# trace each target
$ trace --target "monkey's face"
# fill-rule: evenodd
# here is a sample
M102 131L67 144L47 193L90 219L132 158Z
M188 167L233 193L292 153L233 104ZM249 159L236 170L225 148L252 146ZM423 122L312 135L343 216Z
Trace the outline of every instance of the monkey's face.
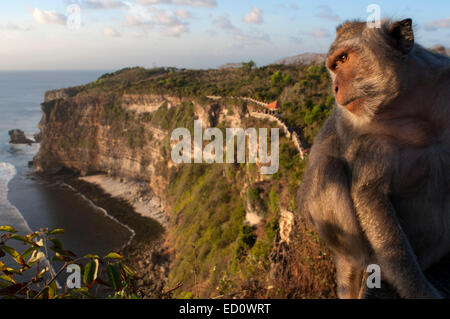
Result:
M341 47L330 55L327 61L327 66L332 75L333 81L332 89L338 104L356 115L362 111L365 98L368 98L357 89L357 80L366 72L362 72L366 69L360 58L360 53L356 50L350 47Z
M408 54L414 44L405 40L405 34L412 35L411 20L407 19L402 21L393 23L385 21L381 28L369 28L364 22L348 22L337 29L337 38L330 48L327 59L327 66L333 82L332 89L338 105L352 114L363 123L370 121L381 107L385 106L399 94L404 77L403 56Z

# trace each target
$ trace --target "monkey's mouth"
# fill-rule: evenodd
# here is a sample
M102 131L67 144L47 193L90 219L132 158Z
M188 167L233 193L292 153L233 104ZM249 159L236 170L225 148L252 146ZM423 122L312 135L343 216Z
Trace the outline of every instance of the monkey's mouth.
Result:
M351 103L361 99L361 97L353 97L351 98L350 98L346 100L342 103L343 106L347 106Z

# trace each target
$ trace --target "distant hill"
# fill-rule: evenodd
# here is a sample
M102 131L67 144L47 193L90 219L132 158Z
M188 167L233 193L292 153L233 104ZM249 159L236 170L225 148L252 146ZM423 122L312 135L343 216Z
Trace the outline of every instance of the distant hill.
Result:
M310 64L313 63L320 63L324 62L326 58L326 54L322 53L303 53L298 55L281 59L274 62L273 64L292 65Z
M228 63L223 65L218 68L220 69L237 69L241 67L242 67L242 62L238 63Z
M449 56L450 56L450 49L448 48L446 48L442 45L435 45L429 48L429 50L430 50L437 53L443 54Z

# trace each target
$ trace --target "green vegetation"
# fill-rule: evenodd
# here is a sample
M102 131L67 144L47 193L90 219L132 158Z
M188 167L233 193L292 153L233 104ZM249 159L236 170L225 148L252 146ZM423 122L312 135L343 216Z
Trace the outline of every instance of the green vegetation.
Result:
M275 175L261 176L257 164L201 164L177 165L170 168L168 175L168 187L164 189L171 216L167 242L173 253L168 286L173 287L182 282L182 288L173 292L174 296L181 298L220 297L245 297L249 298L272 297L318 298L334 296L333 267L326 249L301 219L295 226L295 244L282 254L278 239L279 221L283 209L295 210L295 195L302 178L305 166L291 140L286 137L280 137L280 169ZM128 68L104 75L93 83L71 89L75 99L87 100L90 107L95 107L100 117L100 124L111 128L111 138L136 151L149 145L161 147L164 158L170 157L169 137L155 142L149 128L156 128L168 132L177 127L187 127L192 131L195 117L194 103L209 108L212 102L206 96L213 95L225 97L217 102L216 115L221 112L236 116L246 106L231 96L245 96L267 102L280 101L282 119L299 134L302 140L310 144L332 109L335 100L329 93L329 78L324 65L297 66L271 65L257 68L251 60L238 69L208 70L181 70L173 68L160 68L148 70L141 68ZM166 102L152 113L135 113L122 108L123 94L142 94L163 95L180 98L180 105L170 108ZM74 126L72 140L61 140L62 146L72 144L89 151L95 149L96 130L79 130ZM51 117L61 119L74 112L71 102L59 102L51 111ZM245 205L248 201L259 211L260 223L253 226L246 222ZM241 117L243 127L268 127L276 124L265 121ZM166 174L167 166L163 163L154 170L159 174ZM48 156L49 150L43 148L40 156ZM228 124L221 121L217 126L222 129Z
M183 290L176 293L177 297L184 298L188 296L193 298L221 296L230 297L242 296L243 291L247 291L248 296L257 296L255 291L248 292L246 286L250 280L264 285L270 272L271 266L270 256L276 244L280 206L287 207L293 199L303 173L304 165L292 144L287 138L281 138L280 168L278 173L270 177L263 184L255 182L259 179L259 171L254 164L216 164L212 165L196 164L172 167L169 184L169 201L172 205L172 218L175 222L170 232L169 244L177 253L172 266L169 279L169 287L183 281ZM259 226L254 227L244 223L245 218L244 199L241 186L247 183L251 185L244 196L261 207L265 222ZM281 296L269 294L266 287L261 287L264 294L259 296ZM269 123L258 123L266 128ZM248 126L258 126L252 122Z
M121 261L123 257L119 254L112 252L102 258L92 254L77 258L72 251L64 249L62 243L57 237L65 231L61 229L50 230L44 229L22 236L11 226L0 226L0 298L7 299L63 299L67 298L88 299L97 297L95 292L100 285L106 290L106 297L114 299L135 299L136 295L132 291L131 280L134 275L133 271ZM77 266L69 272L73 272L73 279L69 276L63 287L59 288L57 282L61 283L61 275L73 265ZM22 244L25 248L21 253L8 244L11 241ZM14 267L7 266L10 260L18 266ZM67 282L71 283L75 287L68 287ZM79 269L80 273L75 272Z
M301 65L297 66L271 65L257 68L253 61L242 64L242 68L236 69L204 70L191 70L171 68L164 68L146 69L137 67L123 69L116 72L103 75L97 80L87 85L71 88L69 93L81 96L94 96L100 94L107 100L109 104L104 111L104 115L110 118L126 120L127 116L119 106L121 94L165 94L177 97L189 97L203 105L209 102L205 97L210 95L221 96L245 96L268 102L280 99L282 118L288 125L299 133L303 140L311 144L315 135L329 114L334 104L334 100L329 91L330 81L324 64ZM155 115L155 120L162 120L161 126L165 128L169 127L171 112L161 108ZM56 107L59 113L64 111Z
M218 165L192 164L184 166L179 169L172 170L170 187L170 196L174 203L172 217L178 221L171 232L174 236L170 240L176 251L182 252L181 256L175 260L171 273L170 283L184 281L184 288L191 287L195 297L206 296L215 290L215 286L229 266L230 256L233 256L236 249L236 242L241 230L245 214L242 200L237 186L232 186L233 174L225 172L230 169L236 173L234 168L224 164ZM196 290L202 285L201 294ZM223 177L228 174L228 178Z
M248 189L248 199L252 202L254 202L260 199L261 189L257 187L252 187Z

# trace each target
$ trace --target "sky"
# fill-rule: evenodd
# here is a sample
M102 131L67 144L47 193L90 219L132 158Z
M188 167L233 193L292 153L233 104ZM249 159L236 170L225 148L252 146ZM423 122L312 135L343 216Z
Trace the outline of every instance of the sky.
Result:
M370 14L367 9L371 3L379 6L381 17L397 19L412 18L415 26L416 42L428 47L439 43L450 48L450 0L392 0L388 1L332 0L307 1L275 0L91 0L15 0L0 2L0 70L113 70L131 66L155 67L168 66L191 68L215 68L226 63L254 60L258 66L265 65L282 58L306 52L325 52L334 39L336 26L346 20L355 19L366 21Z

